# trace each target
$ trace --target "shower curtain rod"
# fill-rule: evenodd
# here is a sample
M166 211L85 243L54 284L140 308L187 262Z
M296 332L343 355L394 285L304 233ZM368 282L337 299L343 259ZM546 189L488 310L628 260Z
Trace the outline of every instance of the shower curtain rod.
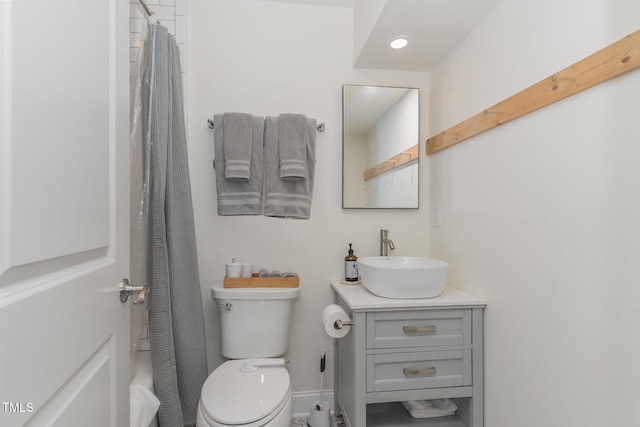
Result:
M152 17L155 19L155 23L160 25L160 21L157 18L155 14L149 7L146 3L145 0L139 0L139 4L141 5L144 10L150 25L153 23L148 19Z
M325 122L321 122L317 124L316 128L318 132L324 132L326 127L325 124ZM209 129L214 129L214 120L210 118L211 119L207 119L207 121Z
M149 8L145 1L146 0L139 0L140 5L142 6L145 11L145 12L147 15L149 17L153 15L153 13Z

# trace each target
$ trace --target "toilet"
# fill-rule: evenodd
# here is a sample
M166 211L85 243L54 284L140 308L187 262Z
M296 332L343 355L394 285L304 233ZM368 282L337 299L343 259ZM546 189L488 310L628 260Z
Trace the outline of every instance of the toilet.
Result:
M292 415L292 391L285 359L279 358L288 351L290 328L294 303L299 294L299 288L224 288L222 283L216 283L212 289L212 296L218 307L220 326L220 345L222 355L229 360L214 370L204 383L198 408L196 427L289 427Z

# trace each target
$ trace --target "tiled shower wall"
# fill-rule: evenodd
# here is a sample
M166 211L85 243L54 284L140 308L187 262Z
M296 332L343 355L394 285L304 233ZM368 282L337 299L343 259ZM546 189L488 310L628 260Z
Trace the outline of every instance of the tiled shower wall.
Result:
M185 8L186 0L146 0L147 5L155 14L161 25L165 26L168 30L175 38L181 53L181 64L183 87L185 83ZM143 30L147 24L147 19L143 7L140 5L138 0L130 0L130 75L133 76L135 72L136 63L142 42L142 36ZM186 89L182 92L186 95Z

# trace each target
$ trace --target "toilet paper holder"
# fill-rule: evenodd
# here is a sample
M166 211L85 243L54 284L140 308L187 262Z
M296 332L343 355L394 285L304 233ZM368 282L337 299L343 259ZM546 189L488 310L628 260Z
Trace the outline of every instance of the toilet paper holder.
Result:
M341 338L345 336L349 333L351 326L355 324L353 319L343 308L336 304L326 306L322 313L322 323L327 334L333 338Z
M353 325L354 323L354 321L350 319L351 320L341 320L339 319L334 322L334 328L337 330L339 330L343 328L343 326L348 325Z

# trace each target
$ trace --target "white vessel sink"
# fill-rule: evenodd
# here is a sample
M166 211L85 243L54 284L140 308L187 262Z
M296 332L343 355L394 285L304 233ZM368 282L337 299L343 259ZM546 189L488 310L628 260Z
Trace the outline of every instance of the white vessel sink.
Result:
M417 257L389 256L375 256L358 258L358 267L361 278L362 285L370 292L381 297L397 299L430 298L436 297L442 293L446 284L448 269L448 263L443 261L429 258Z

